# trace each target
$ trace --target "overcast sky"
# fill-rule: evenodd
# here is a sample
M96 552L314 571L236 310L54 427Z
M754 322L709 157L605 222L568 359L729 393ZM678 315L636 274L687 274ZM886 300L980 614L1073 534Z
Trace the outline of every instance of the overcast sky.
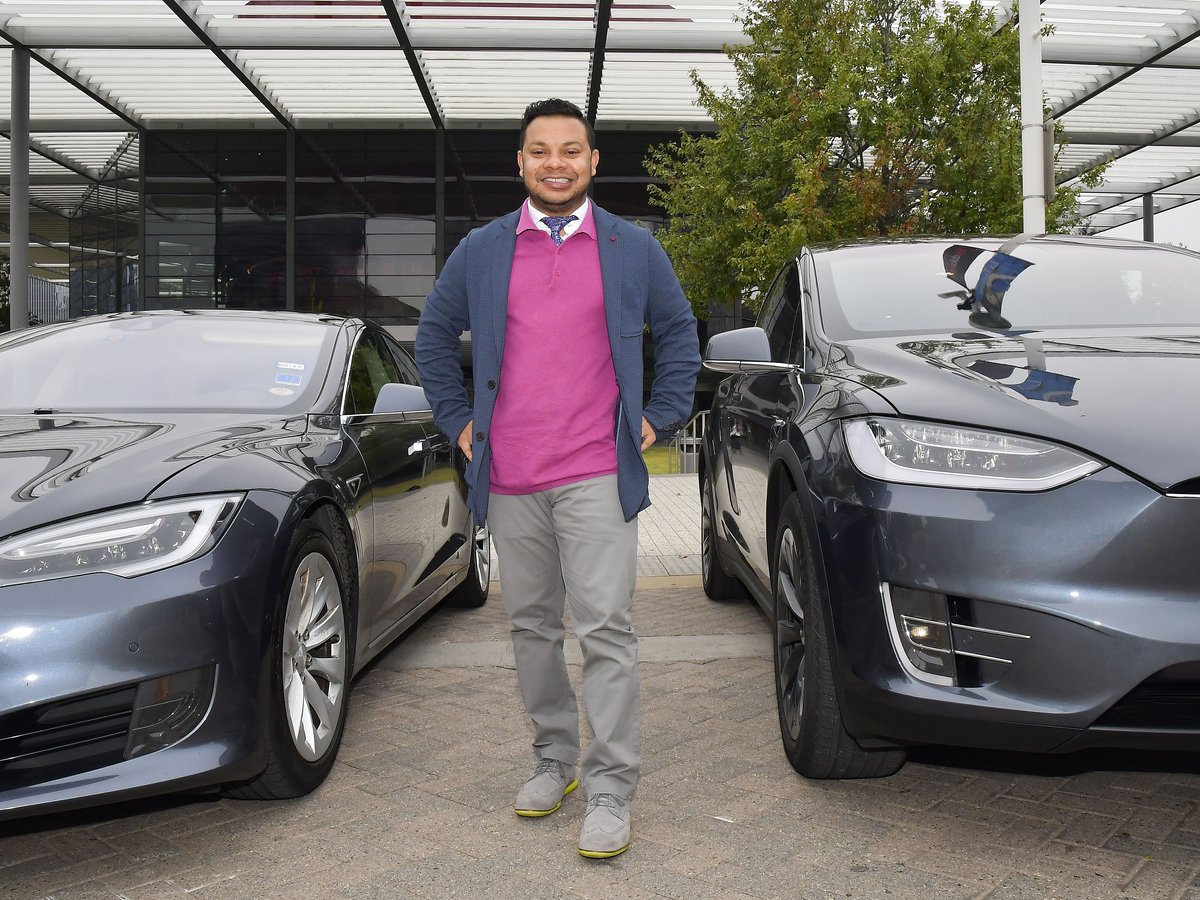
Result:
M1156 242L1179 244L1200 252L1200 202L1194 202L1169 211L1157 213L1154 218L1154 238ZM1139 220L1104 232L1103 236L1143 239L1143 222Z

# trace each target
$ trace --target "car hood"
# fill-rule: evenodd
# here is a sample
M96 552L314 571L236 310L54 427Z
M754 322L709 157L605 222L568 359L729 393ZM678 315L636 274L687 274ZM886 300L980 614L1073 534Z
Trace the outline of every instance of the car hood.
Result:
M0 416L0 539L34 527L79 515L142 501L166 480L205 458L230 449L279 437L287 428L281 420L263 421L261 415L212 417L203 413L134 419L86 416ZM232 489L230 485L212 484L212 491Z
M902 338L872 338L837 345L835 372L878 390L901 415L970 424L1039 436L1076 447L1166 490L1200 494L1200 345L1200 329L1161 331L1043 331L1001 336L970 331Z

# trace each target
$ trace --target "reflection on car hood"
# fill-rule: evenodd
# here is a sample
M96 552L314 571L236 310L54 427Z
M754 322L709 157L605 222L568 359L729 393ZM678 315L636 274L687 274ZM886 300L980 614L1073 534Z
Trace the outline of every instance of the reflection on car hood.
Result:
M1200 331L1162 331L1047 331L1002 336L970 331L908 338L867 339L840 345L846 357L833 365L834 371L877 389L901 415L964 423L1040 436L1077 447L1161 487L1200 491L1200 481L1188 487L1182 483L1200 478L1200 455L1194 450L1200 442Z
M131 420L102 417L64 416L0 416L0 539L40 525L143 500L164 481L197 462L223 450L279 433L280 421L262 422L260 416L215 416L192 414ZM223 490L222 485L213 484L213 491Z

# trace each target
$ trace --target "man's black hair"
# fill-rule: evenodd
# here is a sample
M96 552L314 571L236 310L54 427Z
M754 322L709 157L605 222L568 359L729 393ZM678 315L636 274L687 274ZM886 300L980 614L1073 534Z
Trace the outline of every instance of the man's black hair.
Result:
M531 102L524 111L519 138L519 144L518 149L523 149L526 131L529 124L536 118L546 116L563 116L576 119L584 124L586 131L589 152L596 147L594 128L577 105L564 99L553 98Z

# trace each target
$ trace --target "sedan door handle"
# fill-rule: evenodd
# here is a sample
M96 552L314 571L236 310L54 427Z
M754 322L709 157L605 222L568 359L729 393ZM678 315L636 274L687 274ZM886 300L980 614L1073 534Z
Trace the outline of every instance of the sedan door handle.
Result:
M426 438L415 442L410 445L407 452L410 454L418 453L424 451L435 451L445 449L449 447L449 442L444 436L439 435L432 438Z

